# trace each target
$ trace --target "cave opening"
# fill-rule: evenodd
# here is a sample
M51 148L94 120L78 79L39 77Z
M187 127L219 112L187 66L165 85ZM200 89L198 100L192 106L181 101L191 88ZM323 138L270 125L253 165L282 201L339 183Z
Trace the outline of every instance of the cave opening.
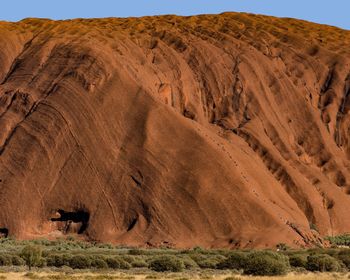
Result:
M6 228L0 228L0 238L7 238L9 234L9 230Z
M90 217L90 213L86 211L82 210L79 210L72 212L67 211L60 209L56 211L59 216L60 217L55 218L51 218L52 223L53 222L65 222L65 227L63 231L66 233L70 232L74 226L74 225L78 225L80 226L76 230L78 234L83 234L86 230L88 227Z
M132 230L135 226L138 220L138 218L134 218L134 220L133 218L129 225L127 229L128 232Z

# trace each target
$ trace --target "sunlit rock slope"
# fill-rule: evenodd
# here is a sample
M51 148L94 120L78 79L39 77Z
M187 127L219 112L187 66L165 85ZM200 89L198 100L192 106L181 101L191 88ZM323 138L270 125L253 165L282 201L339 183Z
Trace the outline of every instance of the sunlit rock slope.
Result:
M294 246L308 246L322 243L322 236L350 232L350 139L349 135L350 123L350 32L331 27L301 21L243 14L228 13L220 15L185 17L170 16L120 19L94 19L63 21L27 19L17 23L0 22L0 232L18 238L54 238L72 234L88 240L141 246L210 247L270 247L282 242Z

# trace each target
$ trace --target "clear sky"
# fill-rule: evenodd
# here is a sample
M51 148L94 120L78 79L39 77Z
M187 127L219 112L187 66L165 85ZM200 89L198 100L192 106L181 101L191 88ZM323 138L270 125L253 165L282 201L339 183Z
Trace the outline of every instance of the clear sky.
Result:
M238 11L270 15L282 17L291 17L337 26L350 30L350 0L1 0L0 16L0 20L15 21L28 17L36 17L56 19L104 17L121 17L150 15L167 14L190 15L208 13L220 13L226 11Z

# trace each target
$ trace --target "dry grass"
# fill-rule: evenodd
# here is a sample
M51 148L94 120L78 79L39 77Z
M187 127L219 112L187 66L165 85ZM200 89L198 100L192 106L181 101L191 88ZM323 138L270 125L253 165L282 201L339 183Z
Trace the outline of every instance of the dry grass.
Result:
M84 273L76 272L72 273L42 272L8 272L0 274L0 279L7 279L11 280L28 279L55 280L76 280L80 279L91 280L125 280L129 279L140 280L152 279L163 280L185 280L196 279L200 280L204 279L215 280L275 280L283 279L281 280L309 280L350 279L350 274L330 273L316 273L296 274L292 273L285 276L267 277L256 277L236 275L228 273L219 274L205 273L153 273L151 274L135 272L125 273L87 273L89 272Z

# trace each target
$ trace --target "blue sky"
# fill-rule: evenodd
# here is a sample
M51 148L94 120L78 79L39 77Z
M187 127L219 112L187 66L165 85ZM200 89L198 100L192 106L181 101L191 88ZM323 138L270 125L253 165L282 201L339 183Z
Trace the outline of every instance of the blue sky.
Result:
M86 18L97 17L119 17L168 14L189 15L207 13L218 13L226 11L237 11L255 13L285 17L292 17L341 27L350 30L350 0L93 0L3 0L1 4L0 15L0 20L16 21L28 17L36 17L58 19L62 19L82 17Z

